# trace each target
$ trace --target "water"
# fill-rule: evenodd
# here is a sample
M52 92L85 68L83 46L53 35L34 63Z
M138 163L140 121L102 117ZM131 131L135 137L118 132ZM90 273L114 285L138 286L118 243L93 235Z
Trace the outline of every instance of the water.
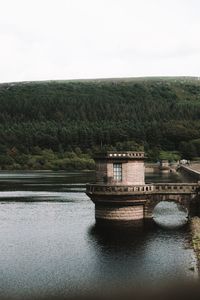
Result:
M193 278L194 272L188 269L195 264L193 251L186 246L188 236L187 227L169 231L157 226L153 226L137 229L129 229L105 230L95 226L94 213L94 205L84 193L86 182L93 180L93 173L25 172L27 173L0 172L0 179L0 284L0 295L16 298L22 298L56 295L67 295L71 293L82 293L86 291L122 285L126 287L137 285L144 286L145 282L155 284L163 280L176 280L180 278ZM174 175L167 174L162 177L162 181L175 181ZM148 175L147 180L156 180L157 176Z

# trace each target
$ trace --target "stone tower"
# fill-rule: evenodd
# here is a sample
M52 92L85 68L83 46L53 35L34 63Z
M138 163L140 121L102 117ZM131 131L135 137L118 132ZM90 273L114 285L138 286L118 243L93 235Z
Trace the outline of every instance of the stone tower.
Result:
M104 154L100 154L95 157L96 169L96 183L120 184L125 185L145 185L144 172L144 152L128 152L108 152Z
M129 188L133 191L133 186L136 188L144 188L145 184L144 159L144 152L138 152L126 151L122 152L107 152L103 154L96 155L95 159L96 167L96 183L87 185L87 194L95 204L95 217L97 222L104 221L126 221L143 219L143 199L138 199L138 201L133 197L132 193L128 194Z
M126 151L122 152L109 152L97 155L95 159L96 165L96 183L86 185L86 193L95 204L95 214L96 222L105 224L110 223L114 224L121 223L133 222L134 224L139 221L148 220L152 219L154 207L161 201L173 201L182 205L190 211L192 206L199 204L199 198L200 188L199 183L155 183L145 184L144 159L144 152L139 152Z

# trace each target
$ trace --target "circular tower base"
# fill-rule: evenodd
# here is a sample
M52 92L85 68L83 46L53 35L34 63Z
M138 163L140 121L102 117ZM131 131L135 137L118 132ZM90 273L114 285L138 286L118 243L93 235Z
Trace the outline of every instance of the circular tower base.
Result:
M103 205L95 204L95 218L97 223L111 224L116 223L120 224L125 223L123 224L130 223L139 223L143 222L144 216L144 212L143 205L117 205L113 206L109 205Z

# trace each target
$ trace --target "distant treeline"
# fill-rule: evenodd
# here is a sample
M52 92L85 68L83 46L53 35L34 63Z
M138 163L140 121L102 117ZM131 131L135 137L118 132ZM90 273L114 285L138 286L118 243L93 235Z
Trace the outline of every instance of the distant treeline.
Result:
M172 160L182 157L190 159L200 156L200 82L196 79L182 78L166 79L157 79L76 81L56 81L0 84L0 167L5 168L62 168L67 169L80 168L93 168L91 157L94 152L108 149L115 150L145 150L150 160L155 160L166 157ZM48 155L52 156L49 161ZM61 159L66 161L61 163Z

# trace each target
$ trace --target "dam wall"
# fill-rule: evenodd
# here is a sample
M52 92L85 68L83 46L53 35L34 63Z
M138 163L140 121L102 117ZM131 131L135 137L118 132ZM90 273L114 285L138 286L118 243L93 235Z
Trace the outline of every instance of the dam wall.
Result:
M199 181L200 181L200 164L191 164L190 166L180 165L178 169L178 171L186 175L188 175L194 179L194 180Z

